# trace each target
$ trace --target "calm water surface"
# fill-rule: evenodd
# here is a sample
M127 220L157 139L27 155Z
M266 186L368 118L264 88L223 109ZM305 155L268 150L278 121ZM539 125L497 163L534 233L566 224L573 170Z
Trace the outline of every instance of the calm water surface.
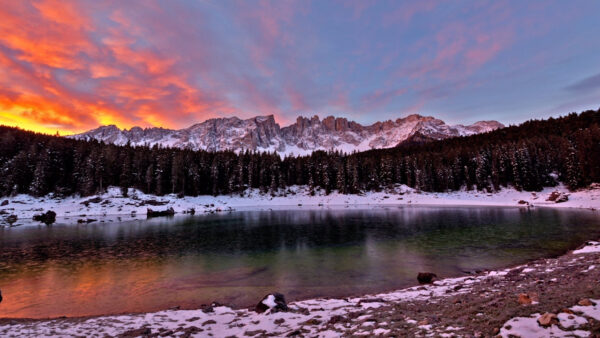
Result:
M441 276L458 276L470 271L505 267L537 258L558 255L581 244L586 240L600 238L600 218L599 213L585 210L567 210L476 207L400 207L366 209L254 211L98 224L0 229L0 286L5 300L0 305L0 317L36 317L75 316L160 310L175 306L190 308L215 301L235 306L253 305L267 292L280 291L290 300L324 296L344 296L391 290L415 284L418 271L432 271Z

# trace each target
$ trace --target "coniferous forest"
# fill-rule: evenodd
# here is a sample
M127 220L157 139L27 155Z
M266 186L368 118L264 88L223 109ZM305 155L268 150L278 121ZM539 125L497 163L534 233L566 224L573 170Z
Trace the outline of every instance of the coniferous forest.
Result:
M394 148L375 150L352 154L318 151L309 156L280 158L277 153L256 153L212 152L154 147L115 146L94 141L81 141L35 133L9 127L0 127L0 195L6 196L23 193L41 197L51 192L61 196L76 194L89 195L105 191L108 186L120 186L126 195L127 188L135 188L150 194L206 195L239 194L250 188L257 188L266 193L285 193L285 188L295 185L306 185L314 189L320 188L329 193L336 190L345 194L384 189L395 184L403 184L420 190L442 192L464 188L491 191L510 186L519 190L534 191L563 182L572 190L600 181L600 110L544 120L535 120L483 134L423 143L419 142L406 142Z

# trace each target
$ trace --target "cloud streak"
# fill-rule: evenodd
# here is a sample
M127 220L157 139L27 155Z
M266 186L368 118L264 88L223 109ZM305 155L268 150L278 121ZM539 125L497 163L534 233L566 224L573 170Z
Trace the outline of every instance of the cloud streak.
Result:
M596 89L600 89L600 73L589 77L587 77L565 88L567 89L567 90L575 92L586 92L591 91Z

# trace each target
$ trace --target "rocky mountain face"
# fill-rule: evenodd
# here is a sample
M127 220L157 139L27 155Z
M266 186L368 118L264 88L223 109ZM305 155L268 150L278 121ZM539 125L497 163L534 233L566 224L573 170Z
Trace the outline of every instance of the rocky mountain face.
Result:
M497 121L481 121L471 125L448 125L444 121L428 116L423 116L414 114L392 121L379 122L366 126L343 118L327 117L321 120L316 116L310 118L298 117L295 123L282 128L276 123L273 115L256 117L244 120L235 117L210 119L187 128L178 130L159 128L146 128L134 127L128 130L119 128L113 125L104 126L79 134L68 137L76 139L102 141L119 145L131 144L152 146L156 144L166 147L173 147L212 151L229 150L275 151L281 155L305 155L317 150L338 150L344 152L363 151L371 149L393 147L405 141L421 141L436 140L459 136L466 136L491 131L505 126Z

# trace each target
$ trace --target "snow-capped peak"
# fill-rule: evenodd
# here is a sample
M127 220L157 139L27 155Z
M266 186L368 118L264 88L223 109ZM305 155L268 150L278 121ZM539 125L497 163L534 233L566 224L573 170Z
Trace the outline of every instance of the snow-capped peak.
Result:
M274 151L282 155L305 155L317 150L335 150L348 153L354 151L393 147L412 138L435 140L458 136L464 136L491 131L505 126L497 121L480 121L468 126L447 124L443 121L430 116L413 114L402 118L380 122L365 126L347 119L328 116L322 120L316 115L310 118L299 116L293 124L283 127L276 123L273 115L259 116L247 119L241 119L237 117L215 118L178 130L159 128L146 128L134 127L130 129L120 129L114 125L103 126L78 135L68 136L75 139L96 140L122 145L129 143L133 145L153 145L158 144L165 147L187 148L197 150L217 151L226 150L241 151L245 150L262 151Z

